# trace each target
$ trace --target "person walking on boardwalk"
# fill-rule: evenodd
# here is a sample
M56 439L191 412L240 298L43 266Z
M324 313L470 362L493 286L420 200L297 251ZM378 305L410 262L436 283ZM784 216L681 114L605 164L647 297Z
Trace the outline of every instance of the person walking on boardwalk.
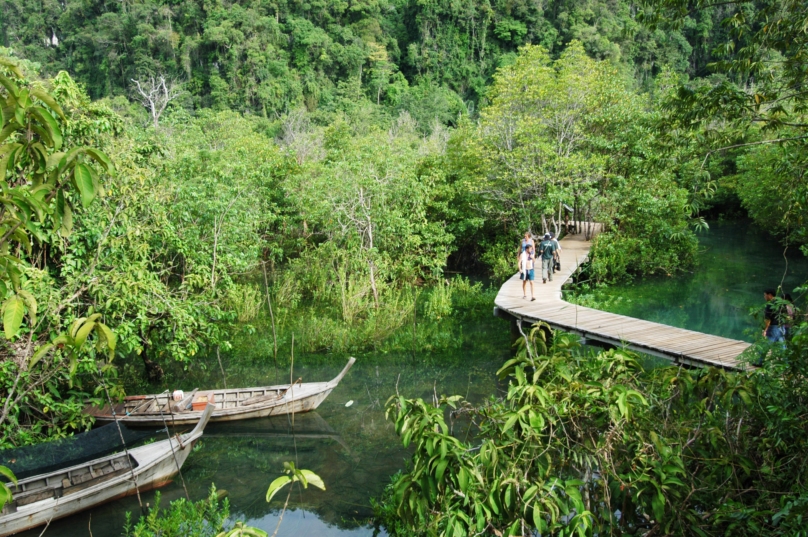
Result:
M555 247L553 242L549 233L546 233L542 241L539 246L539 257L541 258L543 283L547 284L547 280L552 281Z
M524 235L524 237L521 242L520 253L525 251L529 245L535 247L535 244L531 234L528 230Z
M766 289L764 292L764 298L766 302L764 313L765 326L763 331L763 335L771 343L777 343L781 345L785 345L785 334L783 329L782 322L785 313L780 305L776 304L775 300L776 292L772 289Z
M519 257L519 263L520 279L522 280L523 298L524 300L526 297L526 285L529 281L531 292L531 301L535 301L533 283L535 277L534 266L534 250L533 245L528 245L524 251L523 250Z
M550 234L550 240L554 243L555 249L553 256L553 274L560 269L560 257L561 247L559 241L555 237L555 233L551 231Z

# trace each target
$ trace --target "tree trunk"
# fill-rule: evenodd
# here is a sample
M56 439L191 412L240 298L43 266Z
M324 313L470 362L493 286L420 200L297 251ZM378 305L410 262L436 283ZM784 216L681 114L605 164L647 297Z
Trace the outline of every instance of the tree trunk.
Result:
M368 259L369 268L370 282L374 297L375 306L377 310L379 307L379 300L378 293L375 280L374 266L373 259Z
M367 217L368 223L367 231L369 244L368 253L368 258L370 282L374 297L375 307L377 310L379 307L379 299L375 279L375 267L372 259L373 241L373 228L370 216Z
M164 372L161 366L148 357L149 347L149 342L148 338L149 332L144 335L141 331L141 338L143 345L143 350L141 355L146 371L148 380L153 383L160 382L164 379Z
M211 278L211 289L215 289L215 273L217 258L218 236L219 234L214 223L214 241L212 257Z

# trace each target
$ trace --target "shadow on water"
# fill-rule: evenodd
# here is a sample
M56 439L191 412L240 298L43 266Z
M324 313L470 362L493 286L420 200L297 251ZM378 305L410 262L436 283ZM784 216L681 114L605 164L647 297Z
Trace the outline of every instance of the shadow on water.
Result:
M728 222L711 222L709 231L699 235L700 249L699 263L693 272L671 277L653 277L596 290L593 297L593 306L603 310L678 327L740 340L753 341L758 334L762 319L757 319L749 312L763 305L763 290L769 287L776 288L782 280L785 291L789 292L808 281L808 259L794 246L787 250L787 263L783 255L784 247L758 227L747 221Z
M467 323L468 338L459 349L437 353L423 353L415 358L409 353L358 353L356 364L315 413L296 415L294 429L286 416L211 425L181 470L192 501L206 497L211 483L228 492L232 520L244 520L273 534L286 496L284 489L269 505L264 499L270 482L283 473L283 461L295 461L297 467L312 470L323 478L327 491L312 488L292 495L278 535L373 535L375 530L367 522L372 513L369 499L379 496L392 475L405 467L411 451L404 449L391 424L385 420L384 405L394 393L431 400L433 394L461 394L476 403L501 392L494 373L510 355L508 330L506 325L493 317ZM136 497L130 496L52 523L46 534L70 537L87 537L91 513L93 536L120 536L128 510L136 521L140 511ZM228 386L249 386L269 384L289 376L289 370L275 372L270 355L261 360L241 361L229 356L225 363ZM332 379L344 365L347 356L317 354L295 356L294 378L302 377L304 382ZM221 386L221 378L215 356L203 367L196 367L174 382L181 389ZM162 505L185 495L179 478L162 489ZM154 492L143 493L143 501L154 505ZM42 528L22 534L26 537L38 536Z

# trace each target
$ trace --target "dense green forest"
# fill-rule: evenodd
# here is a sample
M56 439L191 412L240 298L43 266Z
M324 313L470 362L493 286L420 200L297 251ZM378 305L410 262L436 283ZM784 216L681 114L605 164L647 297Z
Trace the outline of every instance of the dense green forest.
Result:
M2 7L3 44L52 73L65 69L83 83L92 98L131 94L132 80L162 74L187 84L186 106L236 110L274 118L302 104L310 111L339 109L340 99L356 83L369 100L408 111L427 126L434 114L448 122L481 100L496 68L512 62L518 47L527 43L541 45L556 55L574 40L581 41L591 57L619 62L641 83L647 83L665 66L696 76L705 76L713 49L722 37L719 23L732 8L720 7L697 12L680 30L653 31L636 21L637 5L626 1L493 2L473 0L458 2L375 1L359 2L209 2L205 1L73 2L4 0Z
M598 283L685 270L697 263L697 234L708 215L748 215L788 246L808 245L806 150L807 5L793 0L714 4L700 0L509 2L156 2L0 1L1 171L4 180L0 213L0 289L4 335L0 348L0 447L19 446L69 434L92 425L81 411L84 400L122 396L121 360L158 381L167 369L187 367L201 357L242 348L255 328L273 333L272 358L284 361L293 339L303 352L346 352L375 348L432 350L455 344L453 321L490 303L490 293L467 277L486 275L496 284L514 272L515 239L525 231L559 231L565 217L604 223L592 249L591 276ZM614 371L560 347L525 340L520 360L502 371L512 384L507 398L479 411L491 448L470 457L443 432L443 410L400 399L389 410L398 427L414 417L430 425L404 436L417 445L413 474L402 474L384 505L402 534L419 527L450 536L471 530L518 533L526 525L556 534L613 529L710 534L709 525L753 535L757 528L797 528L791 513L806 509L805 470L793 462L807 440L802 421L806 341L799 332L778 363L757 376L736 377L710 372L674 377L640 371L632 357L613 355ZM526 392L526 374L539 386L547 379L596 389L576 401ZM529 494L492 469L507 462L509 473L528 461L524 472L545 483ZM576 428L580 444L564 446L546 422ZM550 448L562 465L531 466ZM712 504L723 482L734 482L722 505ZM496 457L517 443L531 456ZM403 335L416 320L425 324L415 341ZM585 424L576 419L592 403L600 409ZM623 440L588 441L607 429ZM696 400L707 417L692 415L687 402ZM617 506L638 516L612 519ZM600 490L591 479L593 471L605 475ZM553 479L564 479L564 492L554 492Z

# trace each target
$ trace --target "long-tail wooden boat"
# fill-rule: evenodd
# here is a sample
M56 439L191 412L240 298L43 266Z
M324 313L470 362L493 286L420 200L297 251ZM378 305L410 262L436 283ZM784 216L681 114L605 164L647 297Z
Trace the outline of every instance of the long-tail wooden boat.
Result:
M0 537L11 535L75 513L113 499L140 492L163 486L179 471L192 449L194 442L201 436L214 410L213 405L209 405L201 414L199 421L191 432L143 446L128 450L128 458L126 452L114 454L55 471L22 479L15 485L9 484L13 495L13 501L5 506L0 515Z
M297 383L274 386L200 391L194 390L178 402L174 401L169 393L134 396L126 397L122 403L114 405L112 412L108 404L99 408L88 404L84 412L95 417L98 423L110 422L116 419L130 426L162 426L166 423L170 426L192 424L198 420L203 412L193 409L197 401L203 400L215 404L215 409L211 418L212 422L233 421L293 413L301 413L316 409L339 383L356 361L352 356L345 367L335 378L327 382Z

